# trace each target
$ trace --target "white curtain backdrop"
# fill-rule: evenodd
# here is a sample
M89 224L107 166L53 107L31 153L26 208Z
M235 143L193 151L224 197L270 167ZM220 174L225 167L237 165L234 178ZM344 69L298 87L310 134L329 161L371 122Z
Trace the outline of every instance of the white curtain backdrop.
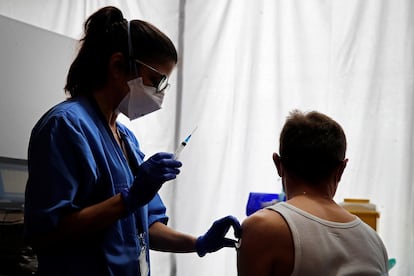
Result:
M389 275L414 275L414 189L412 184L414 164L414 3L410 0L270 0L240 1L165 0L139 1L1 0L0 14L78 39L81 35L83 22L92 12L106 5L114 5L121 9L127 19L139 18L152 22L170 36L180 51L180 63L173 76L164 107L161 111L133 122L120 118L134 131L148 156L156 151L173 151L179 140L185 138L194 127L199 126L181 156L183 164L182 172L176 181L165 185L161 192L168 209L170 224L179 230L197 235L204 233L217 218L231 214L243 221L248 192L281 192L281 185L271 159L272 153L278 150L278 136L285 119L290 110L297 108L305 111L316 110L331 116L342 125L347 135L349 161L335 198L338 203L349 197L370 199L380 213L378 232L383 239L391 259L396 257L397 263ZM200 259L196 254L182 254L152 253L153 275L203 276L218 275L236 275L236 252L232 249L225 249Z

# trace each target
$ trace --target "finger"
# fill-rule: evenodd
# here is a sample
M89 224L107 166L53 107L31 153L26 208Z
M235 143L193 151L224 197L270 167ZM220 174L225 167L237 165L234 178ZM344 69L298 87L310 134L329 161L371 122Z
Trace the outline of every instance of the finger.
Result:
M242 230L240 223L235 224L233 226L234 232L234 236L237 238L241 238Z
M176 168L171 168L165 167L160 170L161 172L161 174L176 174L176 175L180 173L180 170Z
M151 157L150 158L156 161L162 160L165 159L173 159L174 157L175 156L171 153L163 152L159 152L155 154Z
M182 166L182 163L180 161L172 159L163 159L158 162L166 167L177 168L178 168Z
M235 237L240 238L241 234L241 226L237 218L233 216L230 215L225 218L228 223L233 227L234 231L234 233Z
M176 174L172 173L166 173L168 174L164 174L162 177L162 180L165 182L176 178Z
M224 238L223 243L223 247L235 247L235 245L237 241L232 239L226 238Z

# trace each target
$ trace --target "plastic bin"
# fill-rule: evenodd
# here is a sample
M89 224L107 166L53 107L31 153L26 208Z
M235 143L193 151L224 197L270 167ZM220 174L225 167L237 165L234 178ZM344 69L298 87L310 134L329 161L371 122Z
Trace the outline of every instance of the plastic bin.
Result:
M286 197L284 193L277 194L271 193L264 193L250 192L249 195L247 204L246 209L246 215L248 216L261 209L267 206L273 205L275 203L282 201L286 201Z
M340 205L351 213L357 216L363 221L370 226L375 230L377 230L377 221L379 217L379 213L376 209L376 205L371 203L369 199L344 198L344 202L340 203Z

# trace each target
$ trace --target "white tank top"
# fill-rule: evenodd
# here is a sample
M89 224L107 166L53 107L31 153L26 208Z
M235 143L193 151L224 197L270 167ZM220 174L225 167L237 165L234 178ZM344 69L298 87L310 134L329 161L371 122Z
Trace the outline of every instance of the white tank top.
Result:
M353 221L346 223L333 222L321 219L296 207L285 202L281 202L266 208L278 212L286 221L291 231L294 244L294 268L291 276L312 276L347 275L369 276L388 275L388 256L384 245L377 233L369 226L363 222L357 217Z

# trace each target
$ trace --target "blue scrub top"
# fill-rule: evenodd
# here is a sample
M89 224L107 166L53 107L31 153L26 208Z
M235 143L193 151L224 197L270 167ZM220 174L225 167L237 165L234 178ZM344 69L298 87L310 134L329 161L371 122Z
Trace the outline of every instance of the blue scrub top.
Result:
M47 112L33 128L29 144L28 156L29 176L26 187L25 208L25 237L29 240L33 237L46 234L55 229L61 218L67 214L101 202L115 195L133 183L135 167L143 162L144 154L140 151L138 141L130 130L118 122L117 126L127 150L129 163L111 132L96 102L92 98L78 97L60 103ZM148 245L148 226L157 221L167 223L166 209L160 197L156 195L150 202L131 215L121 219L106 229L86 237L66 241L44 250L38 251L38 275L140 275L138 257L140 250L140 243L138 239L138 229L146 233L144 242ZM149 258L149 245L147 247L147 258Z

